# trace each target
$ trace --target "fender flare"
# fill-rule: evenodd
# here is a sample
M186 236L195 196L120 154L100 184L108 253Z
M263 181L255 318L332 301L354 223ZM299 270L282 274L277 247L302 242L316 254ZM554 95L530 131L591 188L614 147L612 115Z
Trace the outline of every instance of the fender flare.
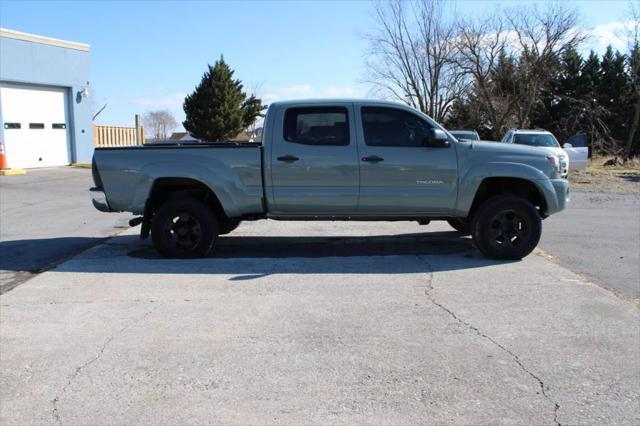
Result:
M473 166L459 177L459 187L466 189L463 191L459 191L456 203L456 210L462 216L466 216L470 210L479 188L483 181L488 178L512 178L525 180L533 183L550 208L556 203L555 196L548 191L549 186L553 188L547 176L540 170L527 164L512 162L489 162Z

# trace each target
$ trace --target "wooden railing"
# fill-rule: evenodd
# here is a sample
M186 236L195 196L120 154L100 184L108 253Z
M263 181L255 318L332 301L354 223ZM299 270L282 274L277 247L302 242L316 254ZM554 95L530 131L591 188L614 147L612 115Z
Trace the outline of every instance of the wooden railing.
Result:
M110 147L133 146L144 143L145 139L145 134L144 127L140 127L139 130L135 127L103 126L94 125L93 129L94 145L96 147Z

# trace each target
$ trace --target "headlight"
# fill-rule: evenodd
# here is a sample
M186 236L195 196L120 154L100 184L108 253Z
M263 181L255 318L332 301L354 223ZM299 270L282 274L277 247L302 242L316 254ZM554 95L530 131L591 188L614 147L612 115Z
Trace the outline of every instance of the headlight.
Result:
M546 157L546 158L549 163L556 171L560 173L561 172L561 168L560 161L558 157L554 155L550 155Z

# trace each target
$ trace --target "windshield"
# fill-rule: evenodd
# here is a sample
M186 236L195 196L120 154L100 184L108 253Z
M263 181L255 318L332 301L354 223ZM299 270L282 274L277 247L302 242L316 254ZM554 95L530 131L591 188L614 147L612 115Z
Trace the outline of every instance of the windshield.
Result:
M532 146L547 147L559 147L558 143L553 135L548 133L524 134L515 133L514 142L515 144L519 144Z

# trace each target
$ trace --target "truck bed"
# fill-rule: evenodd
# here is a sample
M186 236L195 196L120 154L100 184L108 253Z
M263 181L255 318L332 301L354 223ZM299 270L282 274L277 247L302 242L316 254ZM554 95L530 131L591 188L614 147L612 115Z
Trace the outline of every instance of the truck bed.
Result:
M153 183L161 179L169 179L176 177L198 181L212 189L224 204L229 216L239 216L263 213L262 202L263 192L261 158L262 153L261 143L184 143L176 142L127 147L96 148L94 157L110 208L115 211L131 211L135 214L142 214Z

